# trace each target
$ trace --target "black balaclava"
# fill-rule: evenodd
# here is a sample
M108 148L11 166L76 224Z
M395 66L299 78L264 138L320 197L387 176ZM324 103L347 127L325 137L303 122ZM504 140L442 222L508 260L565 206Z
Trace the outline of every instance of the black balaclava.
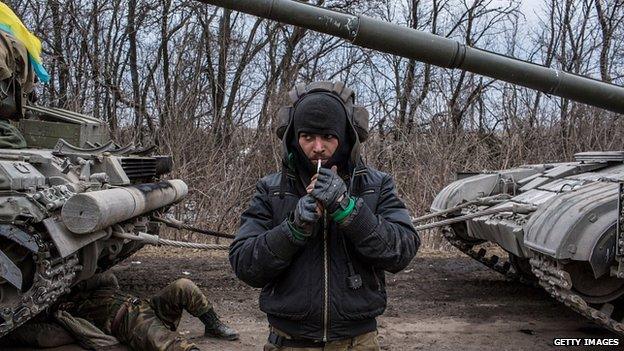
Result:
M301 132L324 135L329 134L334 135L338 140L340 144L332 156L323 166L328 168L337 165L340 173L348 172L348 164L351 146L351 142L347 132L347 114L343 104L335 97L328 93L317 92L305 96L296 104L293 116L293 126L294 134L290 144L291 150L296 150L295 155L297 167L302 173L301 175L305 177L309 177L316 172L316 167L309 160L299 145L298 139Z

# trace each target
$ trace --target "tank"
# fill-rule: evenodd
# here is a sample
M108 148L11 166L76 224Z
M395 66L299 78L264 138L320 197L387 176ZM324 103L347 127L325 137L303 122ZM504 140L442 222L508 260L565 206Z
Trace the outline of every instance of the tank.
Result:
M487 172L459 179L445 187L435 198L431 206L432 215L445 218L438 222L422 225L421 229L441 227L445 238L464 253L513 280L539 285L554 297L581 314L624 336L622 296L624 292L624 238L618 224L624 223L622 208L624 173L624 151L613 152L585 152L576 154L574 162L528 165L506 170Z
M437 222L418 226L419 231L440 227L449 242L470 256L511 279L541 286L551 295L583 315L624 336L624 310L617 304L624 292L624 227L623 205L624 152L590 152L577 154L574 162L528 165L512 169L465 175L442 190L431 205L431 214L416 219L415 224L433 219ZM443 67L461 69L619 113L624 113L624 87L550 68L464 45L453 40L360 15L351 15L296 1L284 0L201 0L206 3L309 29L345 39L357 45Z
M188 193L187 185L181 180L162 180L161 177L172 170L171 156L152 156L150 150L131 146L121 147L109 139L106 123L89 116L61 109L35 105L27 99L33 83L32 66L28 63L26 49L10 35L0 31L0 56L15 58L17 65L8 67L0 60L0 165L0 337L27 321L52 304L75 284L109 268L141 248L147 240L157 244L160 223L155 220Z

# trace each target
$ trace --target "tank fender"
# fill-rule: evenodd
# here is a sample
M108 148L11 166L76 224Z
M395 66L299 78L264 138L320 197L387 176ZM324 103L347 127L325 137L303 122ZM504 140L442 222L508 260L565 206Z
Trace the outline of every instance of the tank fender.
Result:
M60 255L64 258L74 253L80 249L98 240L107 236L107 232L103 230L97 231L83 235L77 235L69 231L69 230L61 220L53 218L48 218L43 221L43 223L46 228Z
M613 249L608 245L614 245L615 226L617 219L617 209L618 187L617 183L601 182L595 182L555 196L550 200L539 206L537 211L531 216L526 225L525 230L524 242L526 246L533 250L559 260L569 259L579 261L589 262L594 272L597 277L607 272L614 256Z

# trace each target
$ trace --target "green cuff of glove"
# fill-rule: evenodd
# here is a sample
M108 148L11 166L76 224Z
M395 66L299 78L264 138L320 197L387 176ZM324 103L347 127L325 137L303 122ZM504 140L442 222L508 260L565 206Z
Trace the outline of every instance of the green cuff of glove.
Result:
M331 216L334 221L339 223L347 217L352 213L355 207L356 202L354 198L350 197L349 202L349 203L345 209L343 210L340 209L331 214Z
M303 232L299 229L289 220L287 222L289 230L291 231L291 233L295 239L302 241L305 241L308 236L310 236Z

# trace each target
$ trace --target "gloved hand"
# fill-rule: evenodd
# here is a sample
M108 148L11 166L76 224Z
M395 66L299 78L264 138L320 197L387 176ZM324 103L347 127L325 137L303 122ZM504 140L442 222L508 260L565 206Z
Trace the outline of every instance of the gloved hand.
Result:
M331 169L321 168L315 182L314 187L310 193L315 199L319 201L330 214L340 208L340 203L346 200L348 201L346 185L336 172L336 168L335 166Z
M292 223L295 227L295 232L292 234L299 239L305 239L306 239L312 235L313 227L320 217L320 215L317 211L317 201L310 195L308 194L300 198L293 213ZM298 234L304 237L302 238L298 238Z

